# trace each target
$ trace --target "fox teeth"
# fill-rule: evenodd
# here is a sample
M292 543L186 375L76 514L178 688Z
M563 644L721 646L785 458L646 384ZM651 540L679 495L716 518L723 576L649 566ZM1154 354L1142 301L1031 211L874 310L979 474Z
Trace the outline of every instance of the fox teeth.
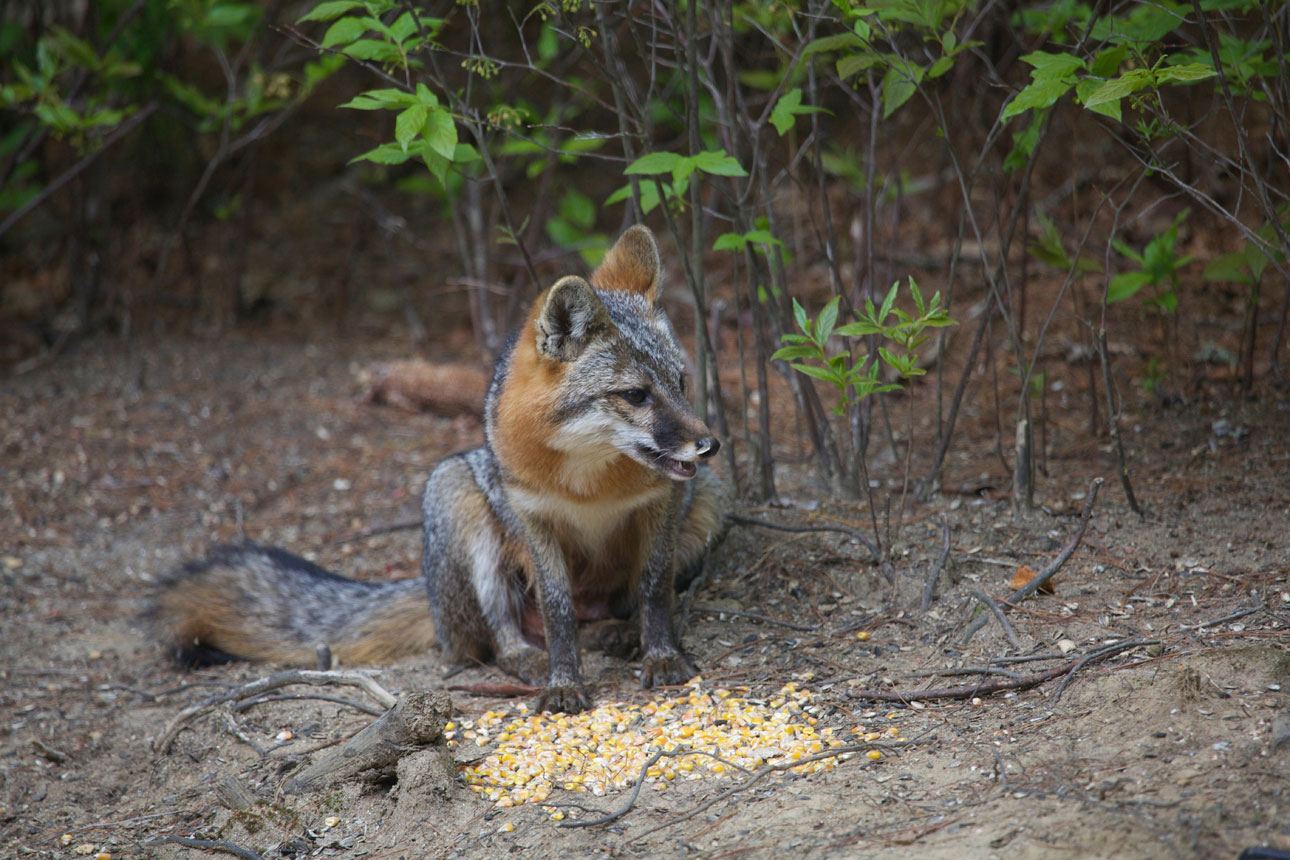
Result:
M679 476L687 479L693 477L697 471L695 463L677 460L673 458L667 458L666 463L670 470Z

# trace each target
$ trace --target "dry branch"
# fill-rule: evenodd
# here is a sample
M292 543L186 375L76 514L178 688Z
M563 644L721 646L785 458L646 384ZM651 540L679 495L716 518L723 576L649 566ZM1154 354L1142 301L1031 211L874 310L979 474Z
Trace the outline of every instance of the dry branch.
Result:
M1057 557L1036 576L1008 597L1004 602L1009 605L1015 605L1048 583L1074 553L1082 542L1098 492L1104 479L1097 477L1091 482L1075 533ZM979 629L988 621L989 615L981 615L970 624L961 643L966 645Z
M951 542L951 533L948 518L942 515L943 546L941 554L926 579L920 609L920 613L926 613L935 594L935 587L941 573L949 558Z
M391 777L398 760L409 752L441 741L443 729L451 712L451 702L445 694L435 691L414 691L407 694L383 715L343 744L324 752L288 782L288 792L303 791L322 783L360 776L376 780Z
M159 755L167 753L175 737L188 721L227 702L256 697L270 690L293 684L356 686L363 689L386 708L393 707L397 701L395 697L376 682L370 675L352 671L287 670L241 686L183 710L170 721L154 743L154 749Z
M755 526L794 533L829 532L845 534L854 538L868 549L876 561L881 561L882 557L878 547L861 531L847 526L837 525L793 525L734 514L729 514L726 519L730 522L743 525Z
M1073 675L1085 666L1130 648L1154 644L1159 644L1159 640L1131 639L1118 642L1052 669L1030 675L957 686L910 691L864 690L847 691L848 697L875 701L908 702L942 699L959 699L992 694L998 692L1026 690L1065 675Z
M1016 634L999 604L983 591L979 589L972 589L971 593L973 597L982 603L997 620L1013 647L1020 650L1021 644Z
M225 840L210 840L178 836L169 836L146 841L142 843L145 847L153 847L165 844L176 844L186 847L203 850L211 850L232 854L245 860L263 860L261 855L251 850Z

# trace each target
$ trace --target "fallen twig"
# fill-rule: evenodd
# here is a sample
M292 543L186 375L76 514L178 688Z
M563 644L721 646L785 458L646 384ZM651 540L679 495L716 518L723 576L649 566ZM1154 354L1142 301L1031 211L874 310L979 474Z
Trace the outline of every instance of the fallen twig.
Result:
M1054 692L1053 700L1057 701L1066 687L1077 672L1089 663L1134 647L1145 645L1159 644L1159 640L1131 639L1109 645L1078 660Z
M374 707L358 701L335 696L320 695L280 694L276 695L264 695L236 703L231 709L236 714L255 706L271 702L309 700L325 701L346 706L374 716L379 716L384 713L385 709Z
M251 850L224 840L209 840L178 836L169 836L156 839L146 840L141 844L145 847L154 847L166 844L175 844L198 849L220 851L250 860L263 860L261 855Z
M1020 680L1023 676L1018 673L996 667L984 666L968 666L955 669L939 669L916 671L904 673L911 677L925 677L971 675L997 675Z
M256 753L262 757L268 752L241 729L230 711L226 708L220 708L218 712L221 722L226 731L231 735L251 747Z
M1153 644L1159 644L1159 640L1131 639L1120 641L1057 667L1030 675L965 685L912 691L856 690L846 691L849 698L879 701L908 702L942 699L959 699L1008 691L1018 691L1032 688L1061 676L1075 673L1086 665L1130 648Z
M1104 479L1097 477L1091 482L1075 533L1057 557L1037 575L1003 601L1010 605L1017 604L1048 583L1074 553L1082 542L1099 489ZM961 642L966 645L975 634L987 621L990 616L982 615L970 624Z
M68 754L62 751L47 745L37 738L32 740L33 747L42 757L51 762L57 764L65 763L71 758Z
M875 544L862 532L849 526L837 525L793 525L734 514L730 514L726 516L729 522L745 525L755 526L794 533L825 532L841 533L853 537L864 545L870 552L876 561L881 561L881 554Z
M981 602L998 621L1012 646L1017 649L1021 649L1021 643L1003 611L996 601L980 589L971 589L971 595Z
M947 517L942 516L943 545L941 553L936 563L931 570L925 582L920 609L920 613L926 613L934 596L936 583L949 558L951 539L950 527Z
M321 671L296 669L284 671L241 686L183 710L170 721L154 743L154 750L161 755L167 753L175 737L188 721L224 703L258 696L267 691L292 684L331 685L355 686L364 690L387 709L393 707L397 700L393 695L378 684L371 676L353 671Z
M1010 664L1057 659L1062 659L1066 655L1059 653L1043 653L1041 654L1022 655L1006 657L994 657L987 660L991 664Z
M1193 625L1186 625L1179 628L1177 632L1185 632L1203 629L1221 624L1241 618L1262 610L1264 606L1257 594L1252 592L1251 595L1256 605L1232 613L1222 617Z

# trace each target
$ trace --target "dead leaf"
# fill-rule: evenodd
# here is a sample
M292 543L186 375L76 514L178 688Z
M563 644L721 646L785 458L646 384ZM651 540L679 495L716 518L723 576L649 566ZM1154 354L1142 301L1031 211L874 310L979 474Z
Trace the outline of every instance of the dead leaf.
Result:
M1036 577L1037 573L1025 566L1021 566L1015 574L1011 582L1011 588L1014 590L1020 589ZM1047 594L1055 594L1054 580L1050 579L1037 589L1040 593Z

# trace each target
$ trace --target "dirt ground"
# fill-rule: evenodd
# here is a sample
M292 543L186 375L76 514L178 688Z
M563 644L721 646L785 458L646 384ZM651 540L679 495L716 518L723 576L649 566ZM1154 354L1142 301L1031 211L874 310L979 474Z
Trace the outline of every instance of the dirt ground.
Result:
M500 810L459 782L411 765L397 784L286 794L281 789L294 766L373 719L346 704L313 699L268 700L236 714L195 718L163 756L151 744L179 711L274 669L242 664L183 672L149 640L141 616L156 578L214 543L243 537L296 550L352 577L415 577L421 548L414 529L356 538L359 529L415 518L420 485L440 456L481 441L477 421L404 412L365 402L357 370L407 353L399 339L361 333L344 338L252 327L221 339L88 339L47 367L2 382L0 419L0 857L198 856L198 848L147 844L173 835L219 841L265 857L859 857L1234 857L1248 845L1290 846L1290 405L1269 386L1251 400L1208 386L1179 406L1139 405L1125 420L1135 488L1149 510L1143 521L1127 509L1108 447L1075 444L1056 422L1037 513L1015 522L985 416L968 425L952 456L944 496L912 509L900 531L895 591L854 540L843 533L792 534L738 525L714 554L683 634L709 689L725 685L766 700L791 679L814 694L820 724L850 739L853 726L897 731L909 743L808 775L769 773L739 792L742 775L686 781L645 793L613 824L572 830L558 825L621 807L628 792L577 798L564 823L533 804ZM964 622L980 610L973 588L1003 598L1018 565L1043 568L1071 538L1090 478L1106 476L1084 543L1058 575L1056 595L1038 595L1010 614L1019 646L993 620L965 645ZM904 704L858 698L858 690L909 691L1027 676L1134 637L1145 642L1079 668L1059 694L1060 678L1022 691ZM744 513L787 523L869 523L865 507L827 504L787 466L780 472L782 503ZM485 667L446 679L434 653L375 673L389 691L511 680ZM597 702L645 703L631 663L590 653L585 668ZM917 611L924 582L941 550L943 516L951 528L951 561L929 612ZM460 722L521 701L452 694ZM252 791L252 806L232 812L215 789L233 776ZM933 674L987 663L995 674ZM463 763L483 753L466 743L452 752ZM876 465L886 481L900 473L878 453Z

